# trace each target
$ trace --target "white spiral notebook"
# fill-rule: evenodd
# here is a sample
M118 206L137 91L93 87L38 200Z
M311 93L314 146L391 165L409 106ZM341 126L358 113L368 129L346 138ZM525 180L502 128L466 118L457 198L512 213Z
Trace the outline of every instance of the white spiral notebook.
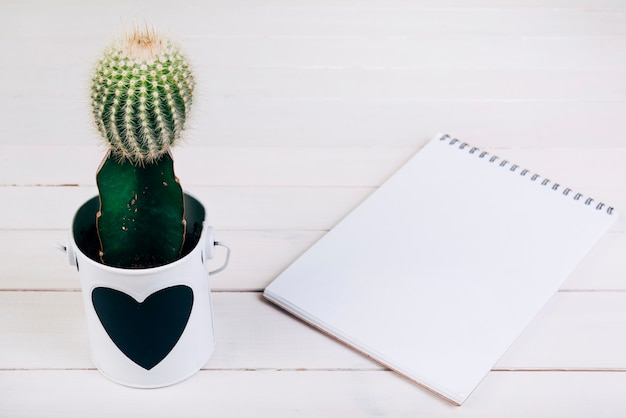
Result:
M437 135L384 184L274 280L264 291L265 297L298 317L452 402L460 406L548 301L578 264L617 218L617 212L611 207L575 192L535 173L445 135Z

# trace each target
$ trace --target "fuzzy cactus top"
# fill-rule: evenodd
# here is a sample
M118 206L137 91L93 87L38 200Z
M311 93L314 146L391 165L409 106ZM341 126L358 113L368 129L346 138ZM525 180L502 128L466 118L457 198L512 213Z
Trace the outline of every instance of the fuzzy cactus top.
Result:
M113 42L100 59L92 79L91 90L91 98L92 108L98 130L110 146L115 157L139 165L157 160L168 151L181 134L193 99L194 80L186 59L172 43L157 32L147 29L136 29L131 33Z

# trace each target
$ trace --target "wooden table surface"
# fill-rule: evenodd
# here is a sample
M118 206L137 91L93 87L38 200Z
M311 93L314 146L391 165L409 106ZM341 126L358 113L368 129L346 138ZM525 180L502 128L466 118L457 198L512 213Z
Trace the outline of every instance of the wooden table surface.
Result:
M260 294L268 283L384 181L438 131L446 132L626 212L626 2L622 0L213 0L143 1L5 0L0 3L0 357L0 417L57 417L328 417L626 417L626 215L619 219L462 407L453 406L267 303ZM91 363L78 275L54 245L65 242L75 208L96 193L95 172L104 151L91 120L88 97L89 76L99 53L113 35L144 21L169 30L190 57L199 85L185 144L175 150L176 170L183 186L205 203L219 240L229 243L234 253L227 271L211 277L218 345L212 358L198 374L175 386L153 390L130 389L110 382Z

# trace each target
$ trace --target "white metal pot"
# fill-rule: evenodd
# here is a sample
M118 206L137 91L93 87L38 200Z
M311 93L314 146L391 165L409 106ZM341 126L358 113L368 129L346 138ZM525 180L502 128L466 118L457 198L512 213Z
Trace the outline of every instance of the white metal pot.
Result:
M182 381L199 371L211 356L215 346L215 338L209 280L209 275L223 270L227 265L230 251L227 246L213 240L213 229L205 224L206 217L203 205L189 194L185 194L185 215L187 223L187 246L181 259L163 266L144 269L126 269L107 266L97 261L97 239L95 221L100 204L97 196L84 203L75 214L70 232L69 245L65 248L71 264L78 268L83 296L90 343L91 357L97 368L110 379L124 385L143 388L162 387ZM223 266L211 272L207 270L206 261L212 258L215 244L228 248Z

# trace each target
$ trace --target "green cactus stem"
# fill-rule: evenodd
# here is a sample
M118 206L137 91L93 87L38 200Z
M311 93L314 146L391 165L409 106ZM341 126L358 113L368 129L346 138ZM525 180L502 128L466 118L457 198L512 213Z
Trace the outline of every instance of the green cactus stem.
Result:
M98 236L101 244L100 259L106 265L125 268L147 268L159 266L175 261L180 257L185 235L184 206L184 198L182 189L174 173L173 160L169 154L163 155L158 161L136 166L127 161L121 161L110 153L105 158L97 174L97 183L100 193L100 209L96 218Z
M132 33L114 42L99 61L91 85L92 108L97 128L109 146L109 151L97 173L97 182L100 198L100 210L97 216L97 232L101 246L100 259L106 265L124 268L149 268L169 263L179 258L184 244L185 229L183 192L174 171L170 148L180 138L192 101L194 81L186 59L172 43L153 30L146 28Z

